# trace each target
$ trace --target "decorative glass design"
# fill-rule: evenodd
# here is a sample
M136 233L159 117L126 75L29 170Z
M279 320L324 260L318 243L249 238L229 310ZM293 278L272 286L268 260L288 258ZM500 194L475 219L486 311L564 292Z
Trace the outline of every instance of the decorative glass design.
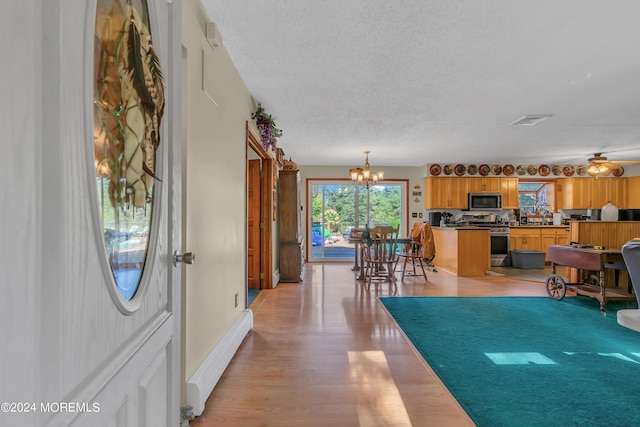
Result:
M141 280L148 252L153 209L154 187L160 180L156 173L156 151L160 143L160 128L164 105L164 92L158 57L152 45L147 0L97 0L94 49L94 146L97 192L107 254L117 289L124 300L131 300L135 295Z

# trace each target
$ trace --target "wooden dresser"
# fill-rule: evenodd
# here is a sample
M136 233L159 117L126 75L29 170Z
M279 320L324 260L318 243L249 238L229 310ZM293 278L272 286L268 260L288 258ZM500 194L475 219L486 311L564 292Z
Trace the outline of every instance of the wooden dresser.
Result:
M300 176L298 170L281 170L279 174L279 185L278 196L277 217L279 225L279 262L280 282L301 282L304 269L304 240L301 233L300 188Z

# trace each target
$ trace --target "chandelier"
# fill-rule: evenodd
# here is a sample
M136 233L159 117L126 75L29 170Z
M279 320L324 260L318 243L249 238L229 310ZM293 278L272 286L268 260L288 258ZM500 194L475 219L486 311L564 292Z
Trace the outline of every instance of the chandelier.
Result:
M363 186L367 188L374 185L383 180L384 175L383 171L372 173L370 169L370 165L368 159L368 155L371 151L364 151L366 156L364 169L362 168L353 168L349 170L352 181L356 182Z

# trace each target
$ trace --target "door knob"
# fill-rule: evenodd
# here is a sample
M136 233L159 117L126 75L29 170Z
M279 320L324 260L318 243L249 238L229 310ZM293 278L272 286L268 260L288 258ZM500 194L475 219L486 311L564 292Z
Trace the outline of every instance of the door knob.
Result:
M182 254L181 255L177 249L174 253L173 261L173 265L177 267L179 263L189 264L193 264L194 261L195 263L195 254L189 252Z

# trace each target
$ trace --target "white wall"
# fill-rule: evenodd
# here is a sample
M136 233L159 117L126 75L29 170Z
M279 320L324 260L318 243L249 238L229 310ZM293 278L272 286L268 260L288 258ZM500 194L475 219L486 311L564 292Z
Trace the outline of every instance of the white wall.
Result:
M185 378L189 378L212 349L243 311L246 280L246 141L245 124L255 109L253 101L226 50L212 48L205 37L206 16L198 0L184 0L183 4L182 21L183 48L186 52L187 80L186 112L187 166L186 250L196 254L196 262L186 268L187 276L185 296L183 333L185 337ZM204 73L208 95L203 92L203 54L207 58ZM240 295L240 304L235 308L235 293Z

